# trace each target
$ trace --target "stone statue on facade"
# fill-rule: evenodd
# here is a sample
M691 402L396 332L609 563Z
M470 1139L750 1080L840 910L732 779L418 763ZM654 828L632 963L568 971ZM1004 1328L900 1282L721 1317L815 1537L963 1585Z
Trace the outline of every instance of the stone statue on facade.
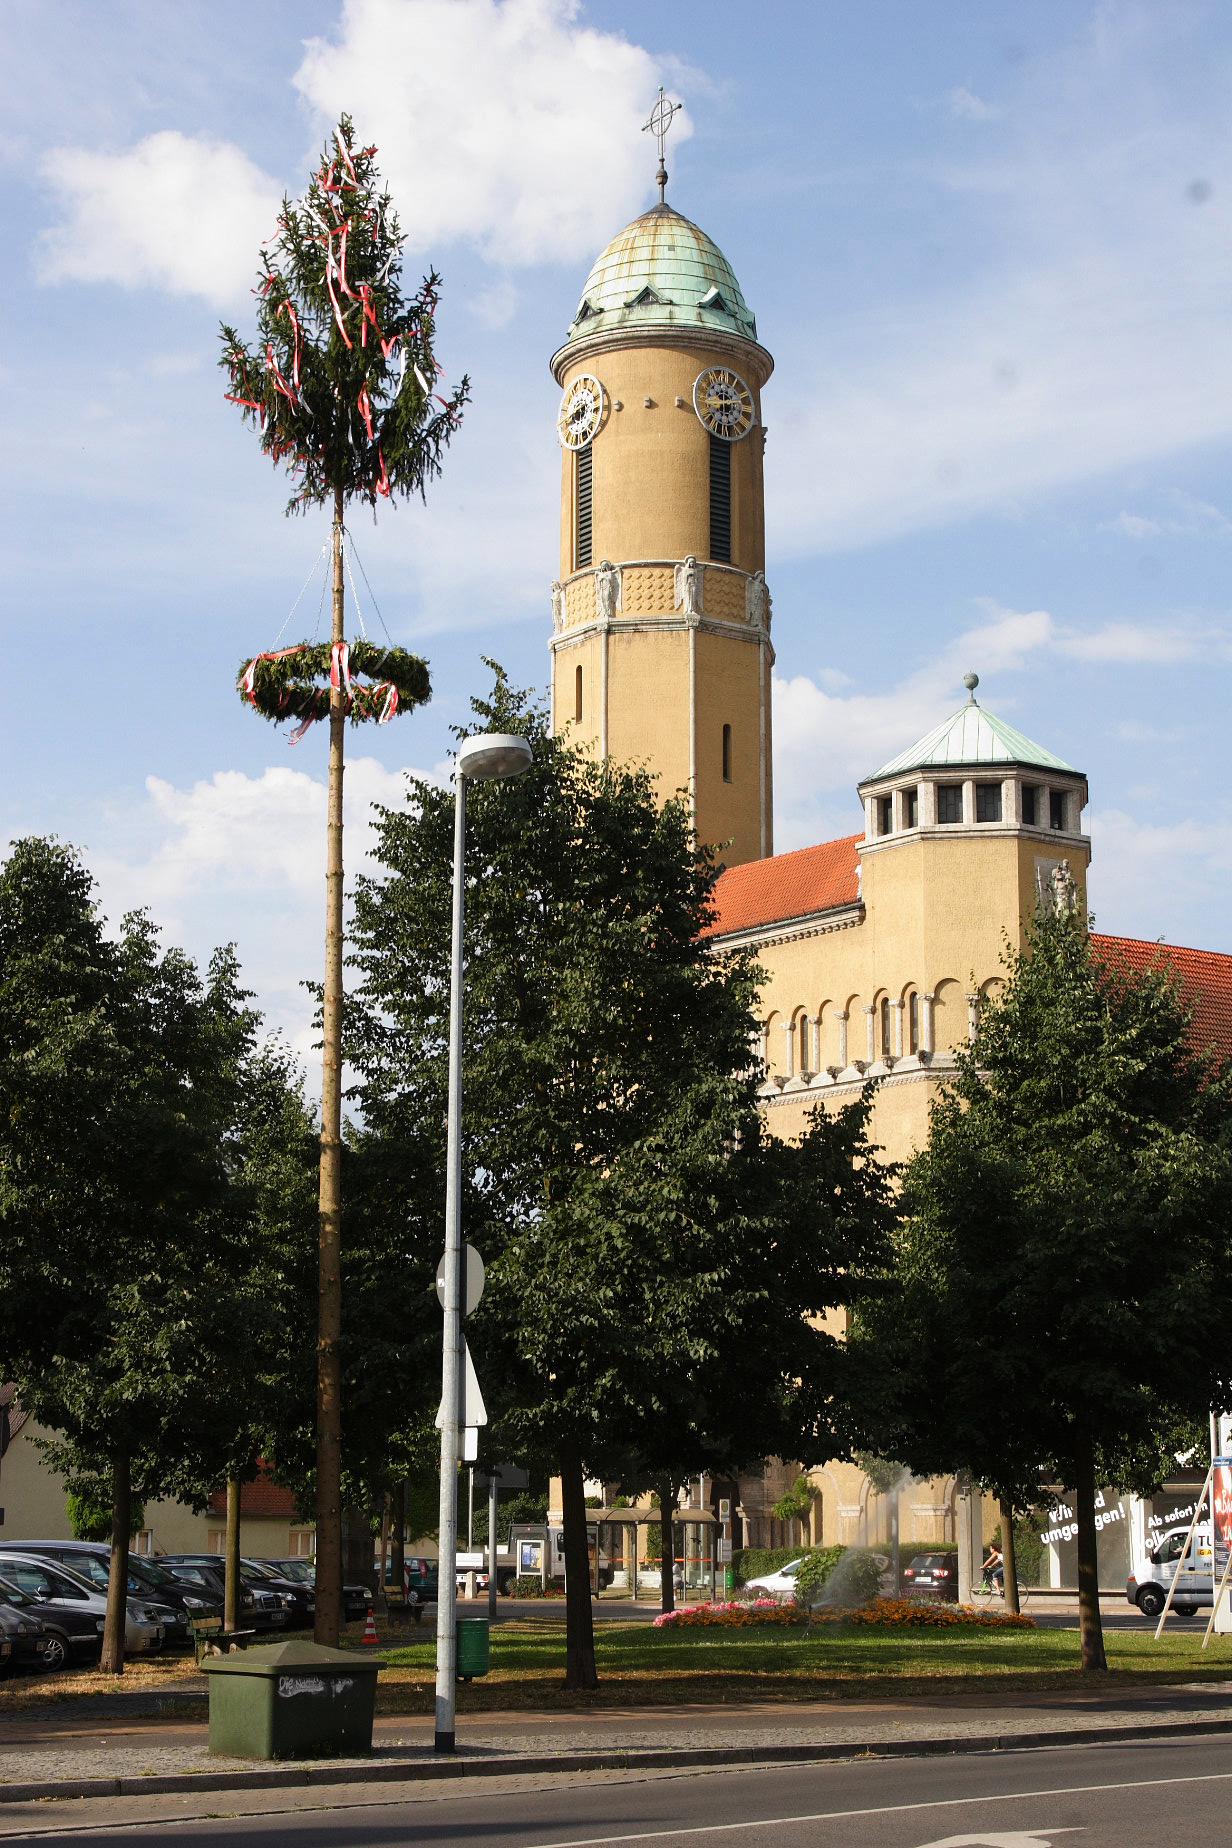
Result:
M694 555L689 555L683 562L674 566L674 606L682 609L686 616L702 615L703 578L704 570Z
M769 611L769 601L764 572L759 570L745 581L745 620L752 626L764 629L768 632L770 624Z
M1077 887L1071 870L1067 862L1062 861L1054 867L1049 881L1051 893L1052 907L1056 913L1071 913L1077 908Z
M597 615L603 620L611 620L621 606L621 572L610 560L604 559L595 570L595 591Z
M553 581L550 589L552 621L554 633L560 633L565 624L566 610L565 593L562 584L558 581Z

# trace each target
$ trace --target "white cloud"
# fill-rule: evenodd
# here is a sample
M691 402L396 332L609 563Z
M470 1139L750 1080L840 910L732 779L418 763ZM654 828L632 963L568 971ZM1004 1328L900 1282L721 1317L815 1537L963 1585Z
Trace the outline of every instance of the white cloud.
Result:
M950 113L960 118L978 121L985 121L996 119L1001 113L997 107L986 102L965 87L957 87L949 92L947 100Z
M168 130L150 135L127 151L114 153L78 148L56 148L43 159L42 172L67 213L65 221L40 235L36 260L40 281L111 282L132 289L148 285L202 296L219 307L235 300L253 281L258 245L273 233L281 194L279 186L231 143Z
M365 138L376 141L411 249L425 250L462 237L502 264L571 262L592 257L644 200L653 170L651 140L640 132L662 75L652 55L620 35L578 24L578 0L346 0L336 38L310 40L295 82L325 121L348 108ZM671 132L676 141L689 133L687 118L678 118Z
M579 23L579 0L345 0L335 37L308 39L294 83L319 118L320 133L349 110L360 134L376 143L411 252L427 254L461 239L501 266L588 261L646 200L653 171L653 146L641 129L665 70L649 52L621 36ZM37 257L39 279L156 286L226 304L250 287L258 244L272 234L283 188L230 142L165 130L122 152L60 147L45 157L42 171L65 211L64 221L41 234ZM497 328L510 318L516 301L508 281L498 280L473 306L483 325ZM683 113L671 127L676 144L692 132Z
M1174 627L1160 628L1126 622L1114 622L1091 634L1066 636L1057 640L1058 651L1073 658L1093 662L1113 662L1123 664L1169 664L1227 651L1227 638L1214 632L1201 632Z
M1166 930L1170 942L1206 948L1232 949L1227 923L1227 890L1232 871L1232 816L1182 817L1169 824L1146 823L1120 809L1093 811L1089 821L1093 852L1090 892L1098 929L1109 933L1154 938Z
M765 303L763 324L789 389L768 387L768 509L772 548L798 556L854 547L990 512L1019 513L1025 501L1232 435L1232 350L1226 338L1227 301L1232 294L1232 191L1219 190L1195 211L1183 182L1195 172L1224 170L1232 159L1232 136L1224 119L1182 113L1137 50L1110 47L1093 22L1088 42L1033 61L995 148L909 175L918 188L932 181L934 210L961 229L963 254L949 276L935 268L915 287L828 313L824 304L776 326Z
M1176 491L1172 496L1175 511L1165 516L1152 517L1136 515L1123 511L1114 519L1102 524L1101 530L1111 531L1133 540L1167 535L1208 534L1226 535L1232 532L1232 523L1219 508Z
M776 849L781 852L819 838L826 825L850 832L861 824L853 785L944 718L963 701L962 674L974 668L983 676L1014 670L1055 642L1056 628L1047 611L1017 612L984 603L987 618L929 657L927 663L884 693L843 695L802 674L790 679L775 678L773 723L775 759Z
M302 769L272 765L257 776L226 770L183 789L154 776L146 780L144 800L128 806L112 805L98 832L100 851L85 850L87 863L98 880L103 908L114 923L129 908L147 907L169 941L181 944L202 962L216 944L236 940L246 983L254 989L271 1025L280 1028L303 1057L312 1046L311 1005L301 983L320 979L323 951L326 788L324 779ZM405 798L405 772L388 770L372 758L355 758L347 764L344 845L348 890L359 873L373 869L374 805L401 807Z

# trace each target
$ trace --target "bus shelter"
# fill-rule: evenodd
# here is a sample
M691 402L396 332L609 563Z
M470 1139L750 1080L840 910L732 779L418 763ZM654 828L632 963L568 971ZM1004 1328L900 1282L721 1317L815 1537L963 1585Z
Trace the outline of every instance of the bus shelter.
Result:
M587 1510L588 1519L597 1525L599 1582L607 1580L612 1591L637 1601L640 1595L658 1599L661 1583L660 1541L661 1527L659 1508L602 1507ZM672 1510L673 1564L682 1570L684 1594L715 1595L718 1525L712 1509L688 1504Z

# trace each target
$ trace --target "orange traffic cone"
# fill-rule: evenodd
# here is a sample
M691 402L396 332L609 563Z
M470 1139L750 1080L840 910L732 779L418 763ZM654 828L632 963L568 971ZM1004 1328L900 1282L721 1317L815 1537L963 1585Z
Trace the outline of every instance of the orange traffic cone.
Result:
M364 1644L378 1644L379 1641L375 1626L373 1609L370 1605L367 1610L365 1628L361 1641Z

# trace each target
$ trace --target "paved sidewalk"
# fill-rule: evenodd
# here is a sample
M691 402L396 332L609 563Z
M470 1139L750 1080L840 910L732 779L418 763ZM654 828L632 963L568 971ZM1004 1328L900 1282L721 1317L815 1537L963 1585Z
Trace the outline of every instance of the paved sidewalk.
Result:
M432 1752L432 1716L378 1718L371 1757L278 1764L210 1756L204 1722L161 1723L60 1712L0 1721L0 1821L8 1803L61 1796L105 1796L155 1790L270 1788L374 1781L611 1768L634 1765L745 1763L847 1756L857 1753L1001 1749L1011 1745L1093 1742L1101 1738L1158 1736L1175 1730L1232 1731L1232 1682L1122 1690L918 1698L655 1709L607 1709L595 1714L475 1714L460 1721L457 1757L442 1761Z

